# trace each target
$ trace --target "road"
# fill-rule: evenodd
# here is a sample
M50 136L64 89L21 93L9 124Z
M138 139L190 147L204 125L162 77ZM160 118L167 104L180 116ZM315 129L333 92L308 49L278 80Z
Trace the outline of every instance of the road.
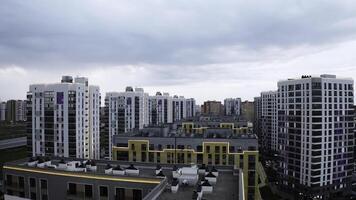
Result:
M28 145L27 144L27 138L25 137L18 137L20 138L15 138L3 140L0 140L0 150L5 149L19 147Z

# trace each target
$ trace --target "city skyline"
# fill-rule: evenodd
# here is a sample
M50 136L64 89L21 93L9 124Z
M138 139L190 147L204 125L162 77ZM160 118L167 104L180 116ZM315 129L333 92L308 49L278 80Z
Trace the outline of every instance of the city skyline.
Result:
M167 3L158 1L138 3L133 1L110 1L102 2L96 1L69 3L54 1L43 3L39 1L4 1L0 6L0 78L0 100L15 99L24 99L29 84L51 82L61 75L86 76L96 85L101 87L103 93L124 90L125 86L142 87L152 95L157 91L168 92L172 95L177 94L195 98L200 105L204 100L221 100L231 97L240 97L244 100L251 100L261 92L275 88L274 83L284 78L304 75L335 74L341 77L356 77L356 59L353 54L356 50L355 2L349 1L338 2L304 1L282 1L260 2L254 1L246 3L231 1L215 2L211 1L197 2L184 1Z

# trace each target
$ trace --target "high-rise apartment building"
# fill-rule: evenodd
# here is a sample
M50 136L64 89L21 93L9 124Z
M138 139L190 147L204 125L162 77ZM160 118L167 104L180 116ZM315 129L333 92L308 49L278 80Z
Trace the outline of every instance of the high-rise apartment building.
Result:
M283 178L282 184L290 188L295 189L298 193L306 196L315 197L319 196L325 199L331 199L335 196L341 196L343 192L351 191L350 185L354 162L353 160L354 138L353 108L354 98L353 79L348 79L338 78L333 75L321 75L320 77L308 76L303 76L297 79L290 79L278 82L278 99L277 105L279 142L281 145L281 155L282 160L280 164L281 174Z
M254 100L254 117L253 128L253 132L258 136L259 140L258 139L259 145L260 148L262 144L262 140L259 138L263 138L261 136L261 131L262 127L261 123L262 109L261 97L255 97Z
M194 98L189 98L187 99L186 100L186 117L188 118L190 117L194 117L196 114L196 102Z
M136 88L135 90L131 87L126 87L126 92L110 92L106 94L105 105L108 109L108 122L107 126L109 127L109 147L110 151L108 156L111 157L112 142L112 138L114 135L127 132L144 128L149 123L148 116L149 118L148 107L148 94L143 92L145 91L141 88Z
M5 121L6 119L6 102L0 102L0 121Z
M173 115L172 117L173 106L172 97L170 97L168 93L163 93L157 92L155 96L149 96L149 110L148 108L149 116L149 124L152 125L160 125L170 123L174 122L173 121Z
M179 96L179 98L176 94L173 98L172 114L173 122L179 121L186 118L186 113L187 115L186 108L186 100L183 96Z
M13 122L26 121L26 101L22 100L8 100L8 101L3 103L2 108L0 112L5 116L5 120L9 122Z
M28 144L31 156L52 156L65 157L88 158L99 158L100 145L99 126L100 90L98 86L92 86L88 84L88 79L83 77L77 77L73 82L73 78L69 76L63 76L61 83L47 84L34 84L30 86L27 96L28 139Z
M228 98L224 100L224 105L225 115L229 115L240 116L241 114L241 98Z
M266 92L262 92L261 95L261 142L262 152L270 152L270 150L277 151L278 149L278 136L277 125L278 127L277 118L277 91L270 91Z
M246 101L248 100L241 102L241 117L247 121L252 122L254 121L254 102L250 101Z

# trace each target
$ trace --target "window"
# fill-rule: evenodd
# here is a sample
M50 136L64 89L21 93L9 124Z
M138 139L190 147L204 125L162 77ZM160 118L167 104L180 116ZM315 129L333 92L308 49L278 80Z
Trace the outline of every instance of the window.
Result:
M42 194L41 199L42 200L48 200L48 195L46 194Z
M116 199L125 199L125 189L123 188L116 188Z
M19 197L25 197L25 193L23 192L19 192Z
M30 178L30 187L36 187L36 182L35 178Z
M85 197L87 197L91 198L92 196L92 185L85 185Z
M140 190L134 189L133 192L133 200L141 200L142 198L142 191Z
M9 186L13 185L12 184L12 175L6 175L6 184Z
M68 193L71 195L76 195L76 184L74 183L69 183L68 186Z
M19 181L19 186L20 188L24 188L24 177L18 177Z
M47 180L41 179L40 181L40 185L41 189L47 189L48 188L47 184Z
M36 200L36 193L35 192L31 192L30 195L30 199L32 200Z
M99 193L100 197L108 197L108 187L106 186L100 186L99 189Z

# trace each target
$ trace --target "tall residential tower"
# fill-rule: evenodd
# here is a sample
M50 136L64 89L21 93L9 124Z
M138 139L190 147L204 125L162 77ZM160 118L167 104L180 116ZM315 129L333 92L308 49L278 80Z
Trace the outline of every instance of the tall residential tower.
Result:
M126 87L125 92L110 92L106 94L105 101L105 105L108 109L108 122L106 125L109 131L109 157L111 157L112 141L112 137L117 134L129 132L135 130L141 129L148 124L148 94L143 92L145 91L141 88L136 88L135 90L131 87Z
M81 77L75 78L74 83L72 77L63 75L61 83L47 84L35 84L31 85L27 94L27 101L28 137L29 154L32 156L54 156L65 157L88 158L99 159L99 120L100 94L99 86L89 86L87 78Z
M330 199L334 196L338 196L345 192L350 191L350 183L353 169L354 127L353 116L354 92L352 79L337 78L335 75L321 75L320 77L308 76L303 76L297 79L290 79L278 82L278 100L277 105L279 142L281 145L281 156L282 160L280 167L283 179L282 183L289 188L295 189L299 194L314 197L322 197L326 199Z

